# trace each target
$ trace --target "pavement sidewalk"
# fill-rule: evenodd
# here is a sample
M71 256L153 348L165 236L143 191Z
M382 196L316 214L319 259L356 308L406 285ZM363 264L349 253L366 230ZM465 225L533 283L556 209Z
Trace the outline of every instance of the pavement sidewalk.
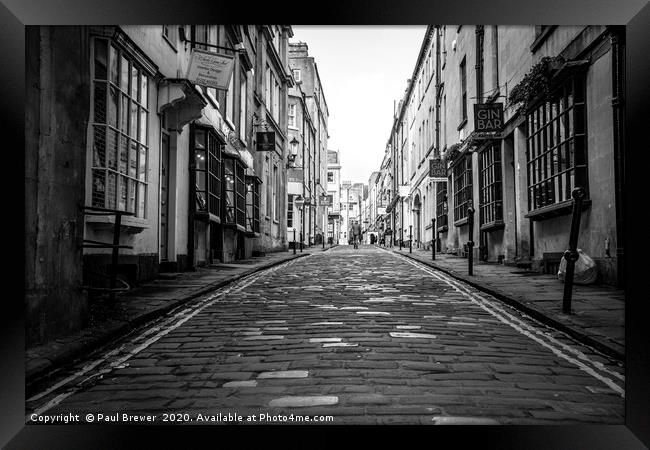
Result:
M117 340L143 324L154 319L191 300L251 274L287 261L330 249L327 244L324 249L320 246L304 247L302 254L298 248L295 255L293 251L268 253L264 256L228 263L220 263L198 268L195 272L162 273L154 280L140 285L117 297L114 303L104 300L93 302L90 307L90 320L87 327L71 335L41 345L26 349L26 381L28 385L70 362L97 349L111 341Z
M430 251L415 249L410 254L408 248L392 247L392 251L422 262L497 298L513 306L541 322L563 331L579 341L593 347L607 355L623 361L625 350L625 298L624 291L608 285L574 285L572 300L572 315L562 313L562 302L564 285L557 277L502 264L474 261L474 276L467 276L468 259L453 255L436 253L434 261Z

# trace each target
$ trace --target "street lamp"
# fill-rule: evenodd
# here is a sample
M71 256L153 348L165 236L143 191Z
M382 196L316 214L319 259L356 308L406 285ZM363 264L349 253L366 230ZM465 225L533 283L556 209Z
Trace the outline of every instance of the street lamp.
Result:
M298 208L301 212L300 227L300 250L302 253L303 249L302 226L303 219L302 215L302 211L305 201L303 197L299 196L294 200L294 203Z

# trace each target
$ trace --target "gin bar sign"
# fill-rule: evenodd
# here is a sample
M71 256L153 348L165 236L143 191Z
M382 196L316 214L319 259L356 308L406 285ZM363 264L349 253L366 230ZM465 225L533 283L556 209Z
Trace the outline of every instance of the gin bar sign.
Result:
M492 103L488 104L474 104L474 116L475 132L500 132L503 127L504 120L503 103Z

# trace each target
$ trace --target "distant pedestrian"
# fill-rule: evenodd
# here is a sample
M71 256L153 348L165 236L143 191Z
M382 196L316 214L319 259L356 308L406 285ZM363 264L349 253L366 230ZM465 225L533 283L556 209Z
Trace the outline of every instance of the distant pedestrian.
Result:
M358 245L361 239L362 235L362 231L361 227L358 222L359 221L355 221L353 225L351 227L351 233L353 240L354 248L358 250Z

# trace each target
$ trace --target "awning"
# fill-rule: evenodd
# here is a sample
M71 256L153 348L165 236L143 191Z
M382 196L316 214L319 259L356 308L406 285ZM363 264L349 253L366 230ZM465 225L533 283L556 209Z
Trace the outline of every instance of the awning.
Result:
M187 79L174 79L166 78L161 81L158 91L158 113L164 113L168 128L175 131L180 132L185 125L201 117L203 108L209 103L203 96Z

